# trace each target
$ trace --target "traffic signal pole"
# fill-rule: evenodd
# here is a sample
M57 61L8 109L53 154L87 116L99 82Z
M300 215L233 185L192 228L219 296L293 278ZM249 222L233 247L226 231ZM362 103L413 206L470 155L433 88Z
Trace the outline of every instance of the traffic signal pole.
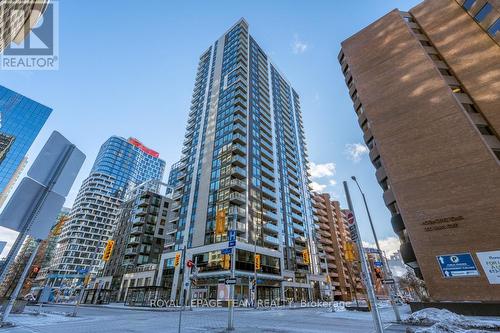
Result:
M360 236L359 229L356 221L353 207L347 182L343 180L343 184L345 192L349 210L353 215L354 221L353 225L355 233L355 240L360 258L362 273L366 288L368 297L371 304L371 311L375 327L376 333L384 333L384 329L376 299L375 293L371 279L369 268Z
M181 331L182 313L185 307L185 290L184 285L185 281L183 281L181 286L181 290L180 301L181 307L179 311L178 329L178 333L181 333ZM188 246L184 246L182 250L180 269L184 269L185 262L186 248ZM184 270L183 273L184 275Z
M367 203L365 195L360 186L356 178L357 177L352 176L353 181L355 182L362 196L367 214L376 245L378 251L382 261L382 269L385 277L392 277L392 273L389 268L380 247L371 216ZM397 322L401 322L401 317L397 305L395 301L394 292L393 288L391 288L387 285L384 285L385 289L388 294L390 298L391 305L392 305L395 316Z
M36 246L31 254L27 263L25 266L16 286L10 297L9 301L3 313L1 322L0 323L0 327L1 327L7 324L7 320L14 304L17 297L24 283L26 277L35 258L37 254L40 245L40 241L36 239Z

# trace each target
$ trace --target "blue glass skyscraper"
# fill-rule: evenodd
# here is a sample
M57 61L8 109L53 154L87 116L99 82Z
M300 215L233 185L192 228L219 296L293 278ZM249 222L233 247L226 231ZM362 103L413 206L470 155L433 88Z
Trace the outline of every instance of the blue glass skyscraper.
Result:
M30 147L52 111L53 110L26 97L4 87L0 85L0 192L0 206L3 198L8 194L9 187L8 184L16 173Z
M89 176L84 181L75 200L70 216L70 220L66 223L61 234L57 250L51 265L49 279L54 280L56 284L60 284L63 280L77 278L82 279L87 272L97 273L102 264L101 257L107 241L112 235L116 223L119 210L127 190L134 186L150 180L162 180L165 166L165 162L159 158L159 153L145 146L135 138L126 139L116 136L111 136L102 146L97 156Z

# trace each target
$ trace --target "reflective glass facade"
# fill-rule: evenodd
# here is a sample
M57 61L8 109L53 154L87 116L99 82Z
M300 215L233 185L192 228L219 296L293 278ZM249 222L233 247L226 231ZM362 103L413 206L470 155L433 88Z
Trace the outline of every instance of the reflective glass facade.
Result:
M1 113L0 125L0 193L2 193L25 157L27 152L52 111L53 110L26 97L4 87L0 85L0 115Z
M130 185L137 185L152 179L158 180L162 179L165 166L165 162L158 158L157 154L144 151L139 146L132 144L137 141L133 139L126 140L120 137L112 136L102 145L92 168L91 173L97 172L107 174L111 176L115 179L115 183L111 191L121 197Z

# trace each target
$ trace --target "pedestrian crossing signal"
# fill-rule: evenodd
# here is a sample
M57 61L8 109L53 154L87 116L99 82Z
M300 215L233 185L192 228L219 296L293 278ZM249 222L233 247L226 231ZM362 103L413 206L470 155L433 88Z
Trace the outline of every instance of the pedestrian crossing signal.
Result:
M110 258L113 251L114 246L115 242L114 240L108 240L105 248L103 254L102 260L106 262L109 261Z
M181 258L181 254L180 253L176 253L174 260L174 267L175 267L179 266Z

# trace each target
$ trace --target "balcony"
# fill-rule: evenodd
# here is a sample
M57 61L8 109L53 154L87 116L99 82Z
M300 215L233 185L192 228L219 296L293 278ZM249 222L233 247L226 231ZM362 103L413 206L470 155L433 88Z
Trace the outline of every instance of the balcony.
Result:
M134 256L138 254L138 247L127 247L125 250L125 256Z
M232 151L237 154L242 155L246 155L246 148L240 144L236 143L233 143L232 147Z
M277 208L276 203L271 200L264 198L263 197L262 202L263 206L266 208L275 210Z
M243 144L241 145L246 145L246 136L243 135L238 133L234 133L236 134L233 134L233 138L232 139L234 143Z
M233 127L233 133L238 133L244 136L245 134L246 136L246 127L243 126L239 124L234 124ZM245 141L246 143L246 140Z
M295 241L303 243L307 242L306 241L306 237L303 236L298 234L294 234L294 237Z
M245 127L246 127L246 118L240 115L234 115L233 120L235 124L239 124Z
M164 246L170 246L174 245L176 240L174 236L170 235L165 237L165 242Z
M237 178L244 179L242 178L246 178L246 170L240 167L232 167L231 170L231 174Z
M133 227L130 232L131 235L135 235L142 234L143 232L143 227L141 226L136 226L138 227Z
M391 222L393 230L397 235L405 229L405 226L402 218L400 214L397 214L391 217Z
M263 212L263 216L266 218L270 219L274 221L277 221L277 214L271 211L265 210Z
M272 190L269 189L265 187L262 187L261 189L263 194L265 194L274 199L276 195L276 193Z
M229 198L230 202L237 204L243 204L246 202L246 198L245 195L242 194L237 192L232 192L234 193L230 193Z
M134 245L132 244L139 244L140 242L140 237L136 236L133 236L129 238L128 244Z
M231 179L229 184L231 189L241 192L246 190L247 186L245 182L241 180L237 179Z
M234 155L232 158L232 164L241 167L245 167L246 165L246 159L243 157L238 155Z
M293 223L293 229L296 230L303 232L305 231L304 226L297 223Z
M231 206L228 211L228 217L234 217L235 215L238 217L244 217L246 216L246 212L245 209L237 206Z
M264 238L264 243L271 244L271 245L278 246L279 244L279 239L276 237L271 236L267 235L265 235Z
M293 220L298 221L302 223L304 222L304 220L302 216L298 214L292 212L291 215L292 219L295 219Z
M279 233L279 227L277 225L267 222L269 223L264 223L263 228L264 230L269 231L275 233Z

